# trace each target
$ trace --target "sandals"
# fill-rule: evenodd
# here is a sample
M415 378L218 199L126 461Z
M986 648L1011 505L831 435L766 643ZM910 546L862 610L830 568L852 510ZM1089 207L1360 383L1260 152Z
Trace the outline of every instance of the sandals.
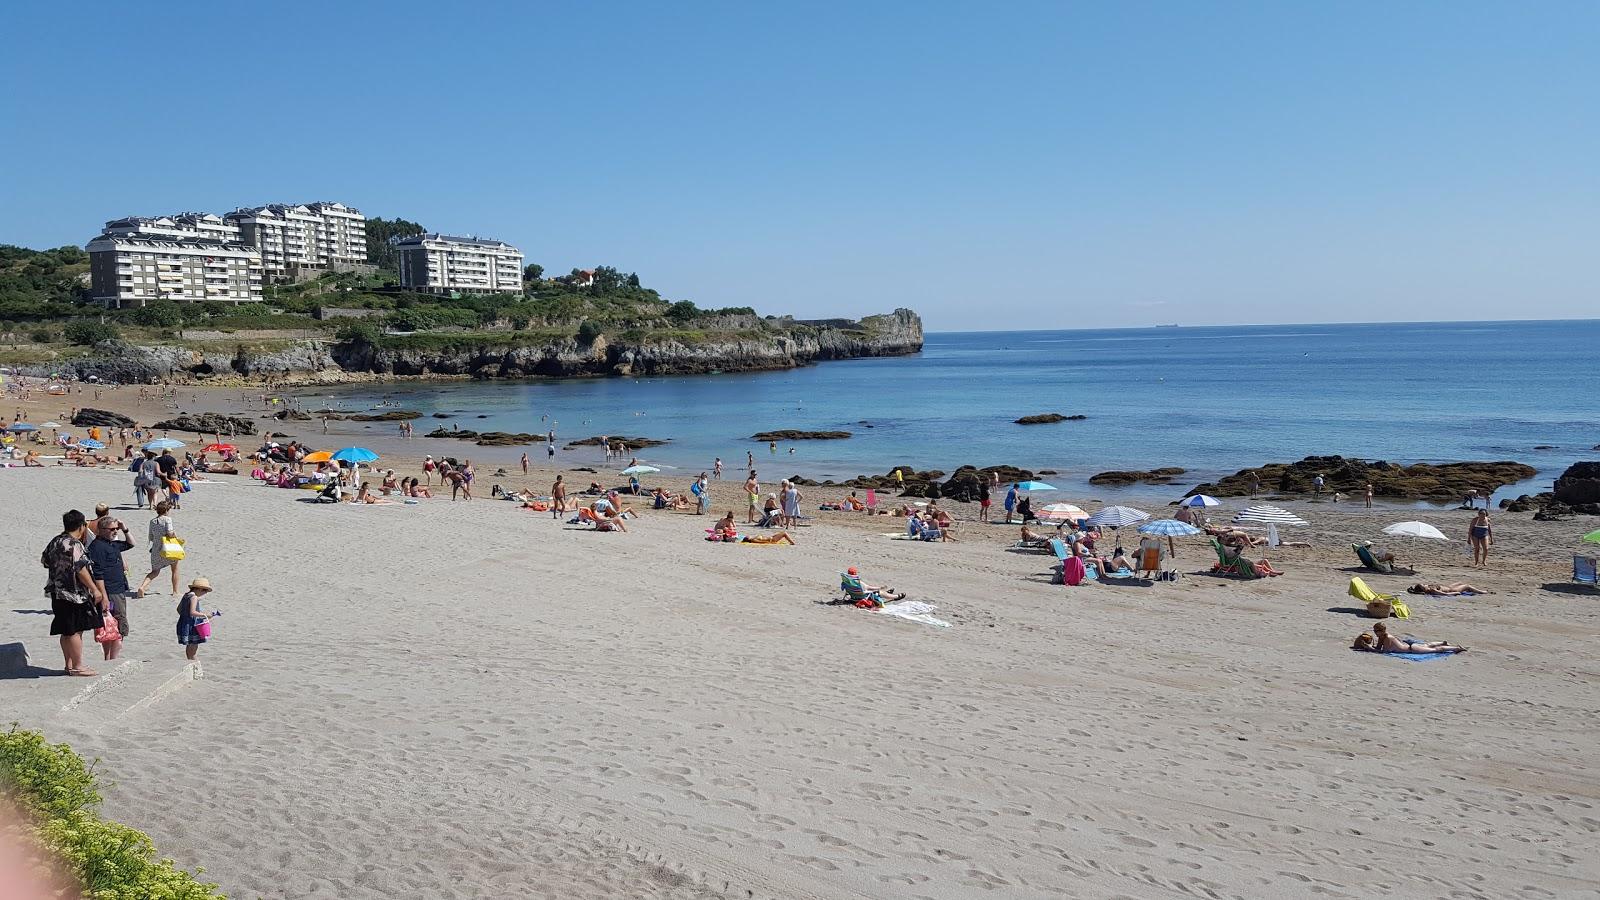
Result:
M68 676L85 677L96 677L99 673L93 670L84 668L76 669L65 669L64 674Z

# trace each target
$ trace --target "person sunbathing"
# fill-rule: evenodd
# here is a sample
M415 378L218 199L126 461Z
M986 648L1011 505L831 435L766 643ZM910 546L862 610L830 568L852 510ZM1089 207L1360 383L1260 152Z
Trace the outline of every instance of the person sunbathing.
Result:
M1048 545L1050 539L1048 536L1039 534L1031 530L1026 524L1021 527L1021 542L1023 546L1036 547L1044 547Z
M881 601L885 599L892 600L904 599L906 595L901 592L895 592L892 588L867 584L859 579L859 573L857 568L853 566L846 569L847 581L854 580L855 584L848 588L850 594L857 594L857 588L864 597Z
M397 491L399 486L392 469L386 471L385 475L380 484L380 492L386 496Z
M595 521L596 527L602 530L616 530L626 533L627 531L620 513L609 499L605 497L601 497L592 504L590 511Z
M427 487L421 485L416 478L412 478L410 486L407 495L414 498L432 498L431 490Z
M1464 582L1454 583L1417 583L1407 588L1407 593L1418 594L1425 594L1435 596L1458 596L1466 594L1487 594L1491 592Z
M787 544L792 545L796 543L788 533L782 531L770 534L747 536L742 539L743 543L762 545Z
M1264 536L1253 536L1241 530L1216 527L1207 529L1208 533L1217 538L1226 546L1231 546L1243 549L1268 544L1268 538Z
M1466 652L1467 648L1451 644L1447 641L1422 641L1410 639L1402 639L1389 634L1384 623L1380 622L1374 625L1372 633L1361 633L1352 644L1352 649L1370 652L1429 654Z
M725 516L717 521L708 535L708 540L731 542L738 540L737 528L734 515L730 509Z
M23 467L43 467L38 451L33 450L29 450L25 455L23 459Z

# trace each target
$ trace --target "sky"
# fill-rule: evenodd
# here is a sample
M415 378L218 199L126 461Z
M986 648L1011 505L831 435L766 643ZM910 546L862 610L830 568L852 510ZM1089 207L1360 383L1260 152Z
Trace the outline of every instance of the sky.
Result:
M672 3L111 3L9 5L0 41L0 242L40 247L86 243L108 218L281 202L342 201L372 216L409 218L437 231L506 239L553 273L602 264L633 272L670 299L819 318L916 308L931 331L1204 324L1595 317L1600 304L1600 4L1439 2Z

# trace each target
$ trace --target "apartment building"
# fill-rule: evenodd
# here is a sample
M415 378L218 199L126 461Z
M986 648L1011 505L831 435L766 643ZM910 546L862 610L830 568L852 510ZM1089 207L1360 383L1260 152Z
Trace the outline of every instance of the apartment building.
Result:
M156 299L189 302L212 301L237 304L262 300L262 271L260 253L251 246L195 236L157 233L159 219L140 222L117 220L128 223L119 230L110 230L88 243L92 295L96 301L111 307L141 307Z
M395 240L394 245L397 255L401 286L410 290L437 293L458 292L468 294L521 292L523 256L520 250L501 241L426 233Z
M261 253L264 272L268 279L289 279L309 272L332 271L361 271L366 265L365 217L358 211L335 201L298 205L280 204L238 209L224 217L227 223L238 229L241 241L256 247Z

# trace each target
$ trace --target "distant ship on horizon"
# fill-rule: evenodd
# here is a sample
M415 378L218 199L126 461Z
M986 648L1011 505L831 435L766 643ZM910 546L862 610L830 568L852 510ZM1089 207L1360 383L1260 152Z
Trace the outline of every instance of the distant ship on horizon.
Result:
M1172 323L1170 324L1158 324L1152 327L1161 328L1174 328L1181 327L1176 323Z

